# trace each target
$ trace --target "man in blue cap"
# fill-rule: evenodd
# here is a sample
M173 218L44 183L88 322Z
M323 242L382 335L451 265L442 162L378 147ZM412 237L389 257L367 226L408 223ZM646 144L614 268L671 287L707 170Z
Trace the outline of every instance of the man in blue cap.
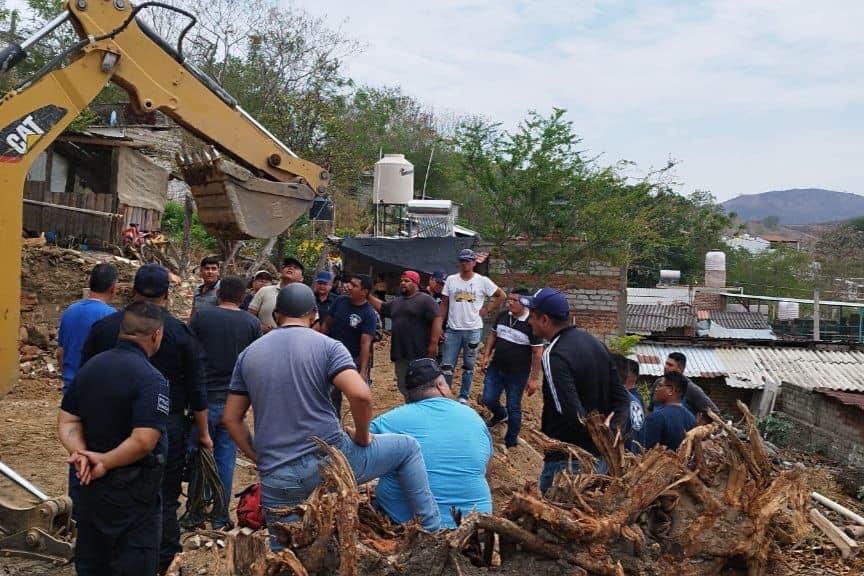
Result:
M313 290L315 294L318 313L318 318L317 322L320 327L329 316L331 308L338 296L332 293L333 281L333 274L327 271L321 271L316 274Z
M541 431L549 437L578 446L599 457L599 452L585 427L580 421L593 412L612 416L612 426L623 431L629 419L630 397L623 385L606 347L592 335L570 324L569 305L564 295L558 289L542 288L531 297L524 297L521 302L530 309L529 322L535 335L550 342L541 357L544 374ZM552 451L545 454L543 468L539 482L541 493L549 489L557 473L568 468L569 457L564 453ZM579 463L573 462L569 471L578 472ZM605 463L601 461L599 468L605 468Z
M470 395L475 361L482 336L483 320L490 312L498 312L505 299L504 291L487 277L474 272L477 256L472 249L463 249L459 254L460 272L448 277L443 288L439 314L447 320L443 346L441 351L442 367L446 373L451 374L461 350L463 359L461 384L458 401L467 404ZM448 378L448 384L452 383L452 374Z

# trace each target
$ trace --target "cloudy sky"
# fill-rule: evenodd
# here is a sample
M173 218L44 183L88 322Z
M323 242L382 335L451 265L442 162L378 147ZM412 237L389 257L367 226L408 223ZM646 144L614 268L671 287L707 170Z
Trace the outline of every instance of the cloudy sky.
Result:
M586 146L609 163L624 159L634 161L644 170L662 166L670 157L680 161L677 174L685 192L696 188L710 190L721 200L743 194L795 187L821 187L864 194L864 162L859 161L864 135L864 3L860 0L547 0L534 2L510 0L438 0L430 2L331 0L294 0L296 4L364 44L364 52L347 60L350 76L369 85L396 85L440 111L483 115L513 127L531 108L546 113L554 107L566 108Z

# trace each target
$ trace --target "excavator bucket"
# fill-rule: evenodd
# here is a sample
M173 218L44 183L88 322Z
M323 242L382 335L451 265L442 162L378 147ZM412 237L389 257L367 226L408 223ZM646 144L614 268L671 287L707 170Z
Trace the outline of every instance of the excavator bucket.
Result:
M223 240L240 240L252 238L272 238L283 232L309 209L316 195L310 186L301 177L284 183L254 177L249 171L227 162L215 153L178 156L177 161L185 181L190 187L202 223L212 234Z

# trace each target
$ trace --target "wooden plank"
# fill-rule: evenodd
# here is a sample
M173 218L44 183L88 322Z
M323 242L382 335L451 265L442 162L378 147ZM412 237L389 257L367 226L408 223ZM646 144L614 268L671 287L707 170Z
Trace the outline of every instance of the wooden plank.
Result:
M814 500L824 505L830 509L861 525L864 525L864 517L861 516L841 505L816 492L812 492L810 497Z
M856 542L850 538L840 529L831 522L815 508L810 508L810 521L825 534L840 551L842 558L846 559L858 553L858 546Z
M121 218L123 214L114 214L93 210L71 206L58 205L46 202L42 202L33 200L25 199L24 203L58 210L75 212L76 213L88 214L102 217Z

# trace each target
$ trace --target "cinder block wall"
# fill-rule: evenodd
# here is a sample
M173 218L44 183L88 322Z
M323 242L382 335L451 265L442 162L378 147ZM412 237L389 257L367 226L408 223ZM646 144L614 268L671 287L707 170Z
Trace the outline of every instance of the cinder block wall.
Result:
M775 409L780 411L794 423L795 427L791 443L792 447L819 450L836 459L854 466L864 466L864 413L860 408L845 405L830 397L784 382L780 389L780 395Z
M626 312L626 292L622 290L621 282L622 276L620 268L601 264L591 264L586 271L568 271L542 276L521 272L507 274L502 261L493 258L489 265L490 278L504 288L526 287L533 290L543 287L553 287L562 291L566 296L570 305L571 313L576 325L588 331L601 340L606 341L617 334L619 323L626 320L618 317L621 304Z

